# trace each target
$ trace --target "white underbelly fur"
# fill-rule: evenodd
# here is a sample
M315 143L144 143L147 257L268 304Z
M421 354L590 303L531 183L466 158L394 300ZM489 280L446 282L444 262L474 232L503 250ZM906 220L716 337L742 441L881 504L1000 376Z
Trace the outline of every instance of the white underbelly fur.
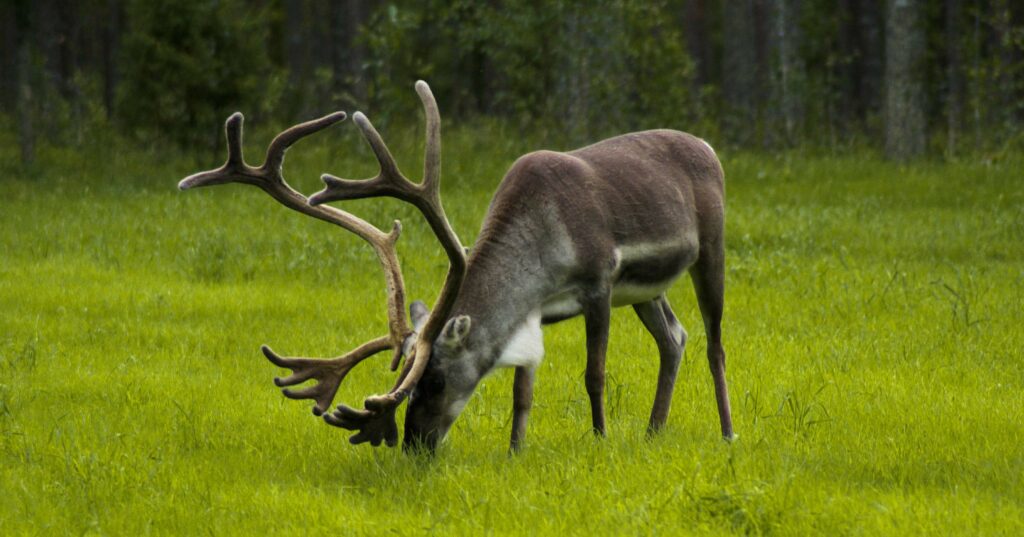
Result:
M671 280L663 283L652 285L644 285L622 282L613 286L611 296L611 303L613 307L618 307L645 302L654 299L663 293L670 287L674 280Z
M627 282L621 282L613 286L611 294L611 306L620 307L645 302L658 297L670 287L674 279L663 283L652 285L644 285ZM553 297L544 303L541 310L544 317L555 318L569 317L582 313L582 307L575 295L571 293L563 293Z
M654 299L666 291L677 278L673 277L666 281L653 284L640 284L629 282L619 282L613 285L611 292L611 303L613 307L618 307L635 304ZM623 245L616 249L614 253L616 267L611 278L616 280L621 266L638 260L664 255L668 252L688 247L685 243L670 242L663 243ZM550 318L565 318L580 314L582 309L574 292L568 290L549 298L542 306L542 316Z

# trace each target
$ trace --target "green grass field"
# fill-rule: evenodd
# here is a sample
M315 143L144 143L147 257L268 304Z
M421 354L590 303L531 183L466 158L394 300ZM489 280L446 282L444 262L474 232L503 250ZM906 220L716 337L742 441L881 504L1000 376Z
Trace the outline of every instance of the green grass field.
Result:
M286 400L270 382L280 373L257 351L262 342L287 355L332 356L385 332L382 277L369 247L333 227L294 213L252 188L235 185L179 193L175 181L222 158L160 160L158 153L107 150L88 156L44 148L37 170L24 174L4 163L0 191L0 534L417 534L436 530L458 534L1024 534L1024 159L1017 156L899 166L865 153L844 156L723 154L728 194L728 262L725 335L737 443L720 440L701 323L688 278L672 288L670 299L691 335L666 431L649 442L643 434L654 392L658 356L653 342L629 308L615 310L608 363L609 438L597 441L589 432L582 321L548 326L526 452L510 458L506 452L511 412L511 370L485 380L435 459L412 458L395 449L348 446L346 433L310 415L311 403ZM530 147L509 131L481 137L467 130L446 138L444 196L453 224L468 244L475 235L491 193L512 160ZM397 216L407 225L400 246L410 298L434 299L447 260L413 210L391 201L359 201L343 206L383 226ZM292 149L285 169L291 183L306 193L317 190L321 171L356 178L374 173L376 164L348 122ZM352 403L391 386L384 355L350 374L336 400ZM403 169L418 177L418 125L392 136ZM254 134L247 148L255 160L268 137ZM7 164L17 155L9 142L0 151Z

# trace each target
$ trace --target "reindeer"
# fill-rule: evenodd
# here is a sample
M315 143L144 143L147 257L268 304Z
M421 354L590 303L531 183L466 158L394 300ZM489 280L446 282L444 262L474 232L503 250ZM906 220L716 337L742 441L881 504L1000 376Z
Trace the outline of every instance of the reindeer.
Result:
M324 189L307 198L287 185L281 172L285 151L299 139L347 118L342 111L285 130L270 143L262 166L249 166L242 157L242 114L236 113L227 120L228 160L222 167L189 176L179 183L180 190L233 182L256 186L289 208L339 226L371 244L385 273L389 333L334 359L287 358L263 346L262 351L273 364L293 371L289 377L273 379L289 399L314 399L313 413L332 425L355 431L351 443L398 444L396 409L408 397L403 447L432 451L445 436L481 380L496 369L515 367L511 451L521 448L532 403L535 371L543 356L542 325L582 315L585 321L587 359L585 382L591 405L593 433L605 436L604 381L611 308L630 304L657 344L660 362L655 398L646 431L653 435L665 425L687 335L664 294L685 270L690 273L707 336L707 350L723 438L733 439L721 333L724 291L724 181L722 168L712 148L698 137L672 130L652 130L618 136L571 152L535 151L518 159L500 182L469 257L445 216L440 195L441 148L439 108L426 82L414 85L427 116L423 181L417 184L404 176L378 132L362 112L352 117L380 163L380 174L368 180L350 180L323 174ZM373 197L392 197L411 204L421 212L447 254L450 269L432 312L420 301L410 305L411 326L405 315L405 289L395 246L402 228L397 219L388 233L351 214L324 203ZM327 412L344 377L359 362L390 348L392 372L405 363L391 391L366 398L362 410L343 405ZM317 383L297 390L288 388L312 379Z

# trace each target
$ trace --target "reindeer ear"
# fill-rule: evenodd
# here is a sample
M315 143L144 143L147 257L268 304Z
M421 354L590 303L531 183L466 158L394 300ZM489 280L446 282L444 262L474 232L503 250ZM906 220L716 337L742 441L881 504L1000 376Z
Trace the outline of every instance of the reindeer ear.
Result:
M447 322L438 338L438 343L450 349L454 349L464 344L471 327L471 320L469 316L463 315L451 319Z
M417 300L410 304L409 309L413 332L408 335L403 342L402 356L410 356L412 352L419 335L429 316L429 310L424 302Z
M410 316L412 323L414 332L420 332L429 316L430 311L429 310L423 301L418 300L411 303L409 307L410 312Z

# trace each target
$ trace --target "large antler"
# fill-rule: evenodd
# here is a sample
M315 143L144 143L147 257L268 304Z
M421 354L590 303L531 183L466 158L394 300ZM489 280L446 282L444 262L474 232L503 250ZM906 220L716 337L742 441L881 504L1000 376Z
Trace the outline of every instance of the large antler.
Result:
M426 119L426 137L423 181L418 184L412 182L401 173L387 146L366 116L358 112L352 117L378 159L381 169L376 177L366 180L348 180L325 174L321 177L327 187L309 198L309 203L314 206L333 201L385 196L398 198L415 206L424 216L445 250L450 262L449 270L437 302L418 337L415 345L395 386L386 394L370 396L364 402L365 409L359 410L342 405L332 414L325 414L324 419L333 425L360 432L349 439L354 443L369 442L378 446L382 440L393 446L397 441L396 409L407 397L421 377L431 354L431 345L440 332L449 315L465 273L466 262L463 248L445 215L440 196L441 143L440 138L440 118L437 104L426 82L418 81L415 87L424 108Z
M400 222L396 220L391 231L386 233L354 215L332 207L309 205L307 198L288 185L282 176L282 166L286 150L300 139L345 119L345 112L336 112L327 116L291 127L274 138L267 150L264 164L255 168L244 161L242 153L242 137L243 117L241 113L231 115L225 125L228 149L228 158L225 164L219 168L194 174L180 181L178 186L182 190L198 187L232 183L241 183L258 187L282 204L296 211L342 227L368 242L373 248L384 271L386 284L389 334L367 342L347 354L334 359L282 358L264 345L262 349L267 358L277 366L293 370L293 374L283 379L275 378L274 383L280 387L296 385L310 379L319 381L315 385L295 391L284 389L283 394L292 399L315 399L314 414L321 415L329 408L341 382L350 370L361 361L386 349L393 349L392 370L397 369L403 352L404 342L411 334L404 308L405 295L404 284L395 246L401 231Z

